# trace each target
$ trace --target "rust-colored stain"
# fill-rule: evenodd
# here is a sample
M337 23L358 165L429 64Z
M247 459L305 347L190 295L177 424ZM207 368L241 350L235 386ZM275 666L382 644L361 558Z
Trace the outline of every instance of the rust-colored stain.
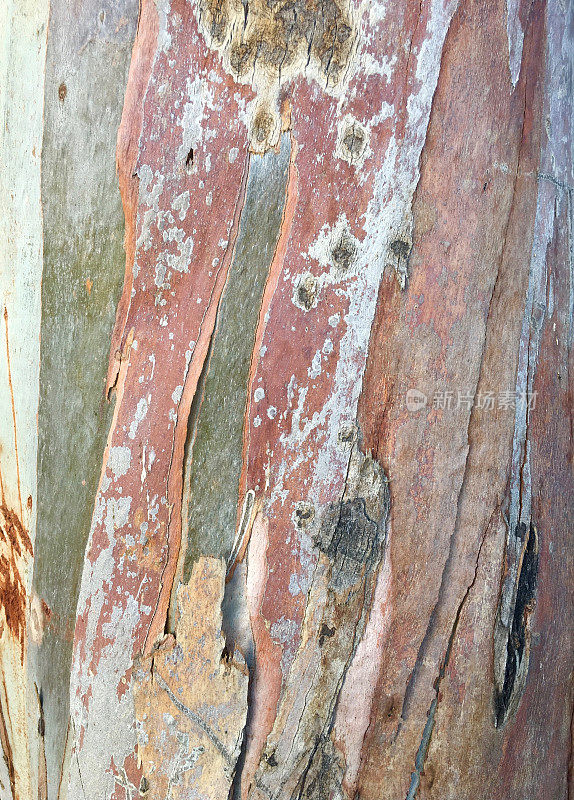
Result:
M0 477L0 484L2 488L2 501L0 505L0 606L4 613L5 624L11 633L14 639L20 643L22 664L24 660L27 598L26 588L21 571L22 567L22 559L33 554L32 542L27 531L17 513L8 507L4 497L4 492Z
M0 471L0 491L1 497L0 516L0 607L4 613L5 624L16 641L20 644L22 665L24 660L27 598L26 588L22 573L23 569L23 560L33 555L32 542L22 520L23 515L17 437L16 414L11 370L8 319L8 311L5 306L4 313L7 367L13 425L19 513L10 508L5 497L4 484ZM27 500L28 512L32 507L32 498L30 495ZM0 636L4 630L2 625Z

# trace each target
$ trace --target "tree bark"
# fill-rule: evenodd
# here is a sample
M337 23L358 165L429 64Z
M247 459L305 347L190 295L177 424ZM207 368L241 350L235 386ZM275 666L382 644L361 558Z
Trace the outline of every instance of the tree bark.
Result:
M573 797L572 586L574 305L572 112L573 10L570 0L371 0L133 0L11 0L1 11L0 88L2 163L0 278L5 346L0 350L0 799L203 800L544 800Z

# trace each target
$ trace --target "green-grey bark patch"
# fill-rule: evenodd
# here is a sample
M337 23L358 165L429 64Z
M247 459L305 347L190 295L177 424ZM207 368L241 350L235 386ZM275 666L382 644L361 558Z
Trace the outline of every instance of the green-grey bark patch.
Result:
M190 416L189 451L186 465L188 538L183 580L188 581L194 563L201 554L229 558L235 535L249 369L262 298L269 269L278 242L285 202L290 154L290 140L288 134L283 134L279 154L274 151L251 156L245 202L233 263L218 312L218 319L205 372L200 403L196 403L196 413Z
M115 167L115 149L137 16L138 0L104 0L97 4L52 0L45 87L45 116L42 162L42 197L44 224L44 257L42 291L40 395L39 406L38 513L33 590L49 605L51 616L40 647L31 653L34 664L32 677L42 695L49 798L56 798L67 732L70 671L77 598L104 448L113 408L103 397L111 335L124 273L124 222Z

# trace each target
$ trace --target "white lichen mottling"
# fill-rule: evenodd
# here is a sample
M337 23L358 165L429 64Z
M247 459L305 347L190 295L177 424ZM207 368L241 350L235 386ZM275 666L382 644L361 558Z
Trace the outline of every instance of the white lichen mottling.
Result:
M299 630L299 624L293 620L285 617L282 617L270 626L270 636L276 642L282 645L283 649L282 659L283 669L291 662L294 654L293 649Z
M138 402L132 423L131 422L129 432L128 434L129 438L133 440L136 436L137 430L140 424L147 415L149 407L149 398L141 398Z
M177 196L172 202L172 209L177 212L179 212L179 217L181 221L184 221L190 206L190 194L189 190L185 190L185 191Z
M158 220L159 210L159 201L163 192L165 179L163 175L158 171L154 173L148 165L144 164L139 168L139 186L138 225L139 233L136 242L136 250L148 251L152 242L152 224ZM139 274L139 264L136 256L133 269L134 277Z
M114 475L116 479L124 475L128 472L131 462L131 451L128 447L122 446L110 447L107 465Z
M176 122L182 130L182 141L177 152L177 161L185 162L192 148L197 149L203 140L203 130L202 125L205 115L205 108L213 108L213 92L209 83L201 75L197 74L193 78L187 78L186 87L187 98L183 108L183 114Z
M386 17L387 5L387 0L367 0L367 6L369 14L369 25L373 28L384 21Z
M308 375L312 380L318 377L321 373L322 358L320 350L317 350L313 358L311 365L308 369Z
M444 41L456 3L433 0L425 39L417 60L416 76L421 85L413 91L408 108L408 118L403 141L399 146L393 134L381 168L375 178L373 196L368 205L363 226L365 235L357 254L356 280L349 295L349 306L345 317L346 329L341 341L333 391L322 413L329 416L326 443L319 454L314 480L314 492L318 493L331 481L334 474L344 474L347 455L339 446L337 431L345 418L356 416L362 383L357 377L363 374L380 281L392 241L407 228L410 238L412 224L411 209L412 201L419 177L419 160L426 136L432 102L438 78ZM406 274L399 277L404 285Z
M156 0L156 5L159 25L158 28L158 33L157 46L159 51L167 53L171 49L172 39L168 29L168 20L170 19L171 5L171 0Z

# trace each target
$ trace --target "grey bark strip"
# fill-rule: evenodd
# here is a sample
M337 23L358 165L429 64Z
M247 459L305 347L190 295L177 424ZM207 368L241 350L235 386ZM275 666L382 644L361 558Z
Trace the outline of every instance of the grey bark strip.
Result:
M42 694L49 800L57 797L68 726L69 680L77 597L104 447L114 405L103 398L109 345L124 274L124 222L115 167L115 148L138 9L136 0L105 0L98 4L52 0L46 71L44 132L42 158L42 197L44 238L38 467L38 520L33 590L49 606L50 620L38 651L32 654L36 662L34 679Z

